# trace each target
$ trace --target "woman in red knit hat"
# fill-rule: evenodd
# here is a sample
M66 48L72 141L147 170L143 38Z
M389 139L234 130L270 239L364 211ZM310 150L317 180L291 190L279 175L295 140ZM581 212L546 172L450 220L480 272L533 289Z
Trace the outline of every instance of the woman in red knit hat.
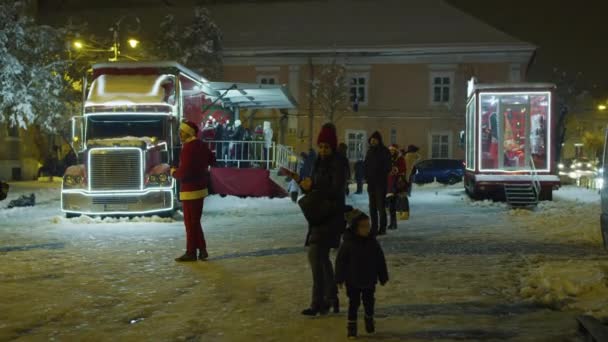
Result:
M300 185L302 189L312 200L299 202L309 222L309 227L305 243L308 248L308 257L312 272L313 282L311 306L301 312L302 314L311 316L327 314L332 306L335 313L339 312L339 305L332 264L329 257L330 249L339 247L341 235L345 228L344 212L345 200L345 173L343 157L337 151L338 142L335 125L326 123L322 128L317 140L318 157L314 165L311 177L301 180ZM320 213L325 208L331 208L328 213ZM323 205L319 207L318 203L323 201ZM318 219L308 219L314 216Z

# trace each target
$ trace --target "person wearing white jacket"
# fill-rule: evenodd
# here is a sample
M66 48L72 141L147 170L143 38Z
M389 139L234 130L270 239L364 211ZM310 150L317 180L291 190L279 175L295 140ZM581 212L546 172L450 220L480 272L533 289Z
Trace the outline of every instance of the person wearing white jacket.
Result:
M271 122L267 121L264 121L263 125L264 141L264 159L268 161L270 157L270 150L272 146L273 132L272 128L271 127Z

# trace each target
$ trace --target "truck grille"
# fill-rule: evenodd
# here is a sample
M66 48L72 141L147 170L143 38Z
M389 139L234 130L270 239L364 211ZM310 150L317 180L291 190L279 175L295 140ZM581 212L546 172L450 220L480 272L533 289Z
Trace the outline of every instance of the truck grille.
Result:
M89 162L89 182L91 190L140 190L142 182L142 155L140 150L135 148L124 149L114 148L97 148L90 151Z

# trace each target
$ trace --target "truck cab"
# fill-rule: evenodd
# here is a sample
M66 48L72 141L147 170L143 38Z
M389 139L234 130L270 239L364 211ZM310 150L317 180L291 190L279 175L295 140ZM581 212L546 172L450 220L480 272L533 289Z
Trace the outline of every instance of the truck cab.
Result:
M65 173L62 186L62 209L68 217L81 214L98 215L172 213L176 204L176 182L170 175L170 167L178 162L178 126L186 111L193 111L201 117L204 103L209 97L202 88L206 80L176 63L140 63L131 65L103 64L93 66L93 80L87 92L82 116L73 118L72 123L73 145L78 153L79 164L68 167Z

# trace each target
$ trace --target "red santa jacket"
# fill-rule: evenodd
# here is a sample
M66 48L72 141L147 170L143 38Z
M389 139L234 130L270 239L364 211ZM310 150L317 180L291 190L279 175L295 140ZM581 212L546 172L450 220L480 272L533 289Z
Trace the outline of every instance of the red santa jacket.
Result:
M206 197L208 194L209 172L208 171L209 167L215 164L215 157L206 144L199 139L194 138L184 143L180 155L179 167L173 172L173 177L180 180L180 200L196 200Z

